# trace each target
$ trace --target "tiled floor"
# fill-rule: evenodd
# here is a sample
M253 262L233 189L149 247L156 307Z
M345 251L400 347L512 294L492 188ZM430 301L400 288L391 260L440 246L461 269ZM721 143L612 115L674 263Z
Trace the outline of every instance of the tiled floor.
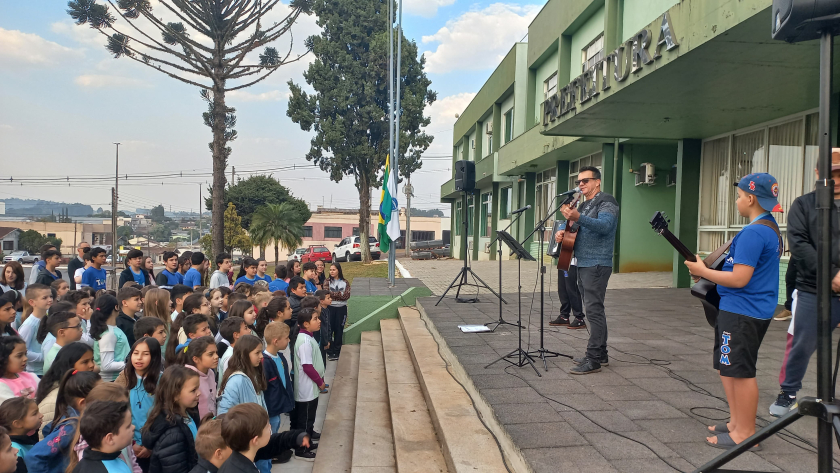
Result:
M704 444L706 425L727 417L727 408L718 376L711 368L712 329L707 325L699 304L685 289L619 289L607 291L610 366L595 374L580 377L567 374L573 363L565 358L549 358L547 373L540 365L541 378L528 366L517 368L501 362L485 369L485 365L516 348L516 332L509 326L489 334L463 334L456 325L485 323L498 319L498 307L489 297L476 304L464 304L447 297L436 307L437 296L417 300L474 382L482 397L493 407L496 416L535 472L579 471L584 472L617 471L626 472L691 471L723 452ZM726 468L772 471L816 472L816 454L789 435L765 440L762 452L748 452ZM773 322L762 344L758 368L760 426L773 419L766 411L778 392L778 376L785 345L787 322ZM545 343L547 349L580 357L585 348L588 332L546 326ZM539 291L533 304L530 290L522 298L523 320L530 330L523 330L523 347L536 348L539 342ZM802 419L787 429L814 444L816 440L815 419ZM504 318L510 322L516 319L516 294L505 294ZM812 359L801 395L815 395L815 363ZM559 305L550 290L546 297L546 322L558 314Z

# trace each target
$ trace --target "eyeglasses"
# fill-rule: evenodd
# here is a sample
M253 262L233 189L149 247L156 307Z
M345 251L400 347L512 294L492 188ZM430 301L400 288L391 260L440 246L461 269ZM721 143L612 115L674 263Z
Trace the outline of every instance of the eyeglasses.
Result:
M81 325L82 324L77 324L79 325L71 326L67 326L66 329L80 329Z
M578 180L575 181L575 185L578 186L582 184L588 184L589 181L595 180L595 178L586 178Z

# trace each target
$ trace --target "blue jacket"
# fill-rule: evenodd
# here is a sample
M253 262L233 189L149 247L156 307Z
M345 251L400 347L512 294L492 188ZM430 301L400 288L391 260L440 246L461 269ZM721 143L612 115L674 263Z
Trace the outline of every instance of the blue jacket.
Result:
M250 402L255 403L265 408L265 400L262 392L257 393L251 379L241 371L237 371L229 377L223 389L218 407L218 415L224 414L235 405ZM222 389L220 385L219 389Z
M581 214L578 224L579 228L574 248L574 255L577 260L577 267L612 266L616 231L618 222L619 207L613 196L601 192L592 199L581 205L578 210ZM560 228L566 230L565 222Z
M68 465L71 452L71 446L78 424L78 418L73 417L59 424L56 428L45 435L44 439L33 446L24 458L28 471L42 473L63 473Z
M267 389L263 392L269 417L274 417L284 413L290 412L295 408L294 393L294 387L289 372L289 367L285 358L282 354L278 354L284 368L284 372L280 373L276 364L272 358L267 354L263 352L263 367L267 383ZM284 387L280 376L284 377L286 381Z

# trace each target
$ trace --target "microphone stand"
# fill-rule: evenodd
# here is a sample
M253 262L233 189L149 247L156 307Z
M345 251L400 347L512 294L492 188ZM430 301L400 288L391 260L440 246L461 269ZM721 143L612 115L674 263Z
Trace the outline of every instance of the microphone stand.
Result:
M503 255L500 238L500 232L497 232L497 237L489 244L497 243L497 249L499 264L499 297L500 301L499 306L499 320L496 322L487 323L484 325L489 326L495 323L496 325L489 331L494 332L502 324L510 325L516 327L522 328L521 324L508 322L503 319L503 313L501 301L502 301L502 259ZM516 213L516 217L501 231L506 232L520 217L524 211Z
M540 285L541 292L540 297L540 348L527 353L533 354L543 360L545 370L547 371L547 357L565 357L573 360L573 355L565 354L548 350L544 346L544 277L546 269L544 265L544 254L545 224L550 217L555 214L558 208L564 204L562 204L550 212L547 212L545 217L537 224L535 228L525 239L526 240L538 231L540 232L539 257ZM559 195L555 195L548 207L551 208Z

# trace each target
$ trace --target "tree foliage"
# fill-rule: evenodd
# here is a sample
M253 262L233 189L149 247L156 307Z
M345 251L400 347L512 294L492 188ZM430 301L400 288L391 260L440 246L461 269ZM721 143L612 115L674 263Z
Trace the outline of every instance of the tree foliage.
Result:
M225 192L225 203L233 203L242 219L242 227L250 231L253 215L259 207L269 204L280 204L289 203L295 209L295 213L303 218L305 223L312 215L305 201L294 197L288 189L270 175L255 175L245 179L239 179L236 184L228 187ZM211 188L211 196L206 199L205 203L209 210L213 199Z
M152 221L157 223L164 222L171 220L171 219L165 216L165 209L162 204L157 206L150 209L150 218Z
M129 239L134 235L134 231L131 227L127 225L122 225L124 226L119 226L117 229L117 238L122 238Z
M161 242L165 241L169 241L172 235L172 232L168 226L163 224L154 224L149 231L149 237L154 240Z
M19 237L19 248L26 251L34 255L40 255L40 251L42 246L49 243L60 249L63 242L61 238L53 237L48 237L35 230L30 229L21 233Z
M303 244L303 225L308 219L308 215L304 221L304 216L299 213L299 208L290 202L280 204L268 204L261 207L254 213L250 232L253 240L255 234L266 244L273 242L275 251L274 258L275 263L279 262L279 248L283 247L291 251Z
M212 238L215 248L223 247L223 238L225 170L231 151L228 143L236 138L234 109L226 104L225 93L252 86L272 75L284 65L297 61L307 52L295 56L291 28L300 15L310 13L310 0L291 0L286 6L279 0L218 0L212 1L156 0L154 12L151 0L70 0L66 12L79 25L88 25L106 37L106 50L116 58L124 58L151 68L172 78L200 89L202 99L208 102L208 109L203 115L204 123L212 129L213 139L209 144L213 159L213 187L216 197L212 206ZM276 9L286 9L279 21L268 23L265 17ZM288 48L280 52L272 43L288 37ZM263 47L257 61L250 53ZM163 15L174 21L164 20Z
M352 176L359 191L361 236L364 261L370 261L367 238L371 215L363 210L370 208L371 188L380 186L389 143L389 36L388 3L380 0L314 0L312 8L323 34L308 38L315 58L304 75L304 79L315 92L310 95L299 85L289 80L291 94L287 115L305 131L315 130L306 158L316 164L336 182L347 176ZM417 44L402 37L402 62L399 74L401 97L399 149L399 172L404 175L412 173L421 166L420 157L434 139L421 130L431 122L423 114L425 107L433 103L437 95L429 89L431 83L424 71L425 58L418 57Z
M229 203L224 214L224 251L232 255L233 249L238 249L245 253L250 254L253 247L252 242L242 225L242 219L238 214L235 204Z

